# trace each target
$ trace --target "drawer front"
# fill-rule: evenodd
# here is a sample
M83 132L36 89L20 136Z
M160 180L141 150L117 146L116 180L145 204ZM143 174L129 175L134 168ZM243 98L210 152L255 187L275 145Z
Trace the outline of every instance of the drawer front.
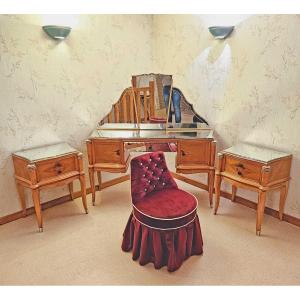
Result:
M262 165L258 162L242 159L231 156L225 156L225 158L224 171L233 175L239 177L257 182L259 183L260 182Z
M96 141L93 143L93 147L95 158L95 163L117 163L122 164L124 159L124 150L123 143L118 141L116 142L101 142Z
M77 156L73 155L74 156L56 158L38 162L36 163L37 169L37 174L39 181L42 180L60 175L68 173L73 171L77 171L78 170L77 161Z
M186 140L188 141L179 141L178 146L177 160L177 164L197 164L210 165L211 147L211 142L209 141L200 141L198 140L192 141Z

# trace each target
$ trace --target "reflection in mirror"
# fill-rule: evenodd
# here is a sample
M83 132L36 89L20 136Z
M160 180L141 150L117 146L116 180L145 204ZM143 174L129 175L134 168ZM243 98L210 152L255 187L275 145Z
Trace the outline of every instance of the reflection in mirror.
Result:
M109 123L164 123L168 120L169 123L194 123L196 122L208 124L206 120L195 111L192 104L188 102L180 89L172 85L172 75L156 74L148 74L136 75L132 76L132 86L125 89L117 102L113 104L111 111L99 122L100 124ZM167 112L169 103L170 105L170 111L168 119L167 117ZM171 89L172 91L172 97L170 97Z
M138 129L144 123L160 123L158 124L168 123L166 127L170 132L170 128L180 129L181 135L184 131L191 132L193 127L192 123L205 123L202 125L208 125L205 119L198 114L194 109L192 104L188 102L180 89L173 85L173 80L172 75L150 73L132 76L132 86L125 89L117 102L113 104L111 111L98 123L101 125L108 123L114 123L115 125L111 124L112 128L118 123L128 123L139 124ZM172 143L163 143L159 144L147 143L128 143L126 148L134 149L139 147L139 152L145 146L145 151L176 151L176 144ZM181 123L183 125L178 127ZM118 130L117 126L115 129Z
M181 90L173 85L172 75L156 74L150 73L152 74L145 74L132 76L132 82L134 87L141 88L146 88L152 82L154 82L154 109L155 107L154 115L151 116L150 121L163 123L167 121L170 123L182 123L180 122L188 123L199 122L208 124L206 120L199 115L194 109L192 104L187 101ZM169 104L170 106L170 111L168 119L166 118ZM172 89L172 97L169 96ZM169 99L171 100L169 103Z

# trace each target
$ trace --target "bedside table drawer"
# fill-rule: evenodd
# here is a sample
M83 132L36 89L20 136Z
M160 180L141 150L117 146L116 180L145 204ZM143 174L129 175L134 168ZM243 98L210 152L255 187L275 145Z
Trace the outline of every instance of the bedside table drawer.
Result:
M224 172L229 173L237 177L245 178L246 179L255 181L259 183L260 182L261 174L261 169L262 165L258 162L250 161L231 156L226 155L225 157Z
M75 171L79 170L78 169L76 156L72 154L72 156L63 157L52 159L41 161L36 163L38 180L39 181L49 178Z

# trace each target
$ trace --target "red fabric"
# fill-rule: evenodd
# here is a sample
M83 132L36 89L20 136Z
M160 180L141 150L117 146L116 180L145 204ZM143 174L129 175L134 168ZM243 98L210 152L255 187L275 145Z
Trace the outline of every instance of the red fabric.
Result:
M203 244L199 220L196 213L197 201L192 195L179 189L176 183L168 170L163 152L156 152L142 155L131 160L131 188L133 207L133 212L129 219L123 235L122 249L125 251L133 250L133 260L139 259L139 264L144 265L149 262L154 262L155 269L167 265L168 271L175 271L180 267L183 261L191 255L202 254L203 250Z
M163 152L155 152L153 153L148 153L137 157L131 160L131 188L132 200L134 204L143 199L147 195L153 192L172 188L176 189L178 188L176 183L168 170Z
M150 123L166 123L166 118L162 117L150 117L149 119Z
M152 262L156 269L167 266L168 271L172 272L177 270L182 264L184 260L193 255L201 255L203 252L203 243L199 220L197 215L193 222L186 226L175 230L168 230L164 231L160 230L155 230L143 225L131 214L123 235L122 250L124 251L128 251L132 250L132 256L133 260L139 259L140 266Z
M157 192L153 192L145 196L143 200L138 202L135 204L136 208L144 213L153 217L160 218L174 218L183 216L188 214L196 208L197 204L195 197L188 193L179 189L165 189Z
M133 214L136 219L141 223L151 228L156 229L162 229L167 230L176 229L180 227L183 227L187 225L195 219L196 215L197 214L196 209L192 211L188 214L177 218L172 218L168 219L164 218L157 218L149 216L138 210L134 207L133 210Z

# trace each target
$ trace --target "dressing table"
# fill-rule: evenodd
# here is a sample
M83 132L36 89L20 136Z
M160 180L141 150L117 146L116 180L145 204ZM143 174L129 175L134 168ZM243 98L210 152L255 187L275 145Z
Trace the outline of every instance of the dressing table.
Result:
M139 124L131 123L105 123L94 130L86 142L89 165L89 174L92 193L92 200L94 205L96 189L100 190L129 179L129 174L103 183L101 179L101 172L122 173L126 173L128 167L129 157L129 152L124 145L128 143L132 144L135 143L139 144L147 142L156 144L163 143L173 143L177 145L176 168L183 173L190 173L194 169L199 173L205 173L209 174L208 181L210 200L213 196L214 175L215 169L214 167L216 143L213 137L213 130L203 123L179 123L175 124L169 123L158 123L154 124L148 123ZM99 185L96 188L94 177L95 172L97 172Z

